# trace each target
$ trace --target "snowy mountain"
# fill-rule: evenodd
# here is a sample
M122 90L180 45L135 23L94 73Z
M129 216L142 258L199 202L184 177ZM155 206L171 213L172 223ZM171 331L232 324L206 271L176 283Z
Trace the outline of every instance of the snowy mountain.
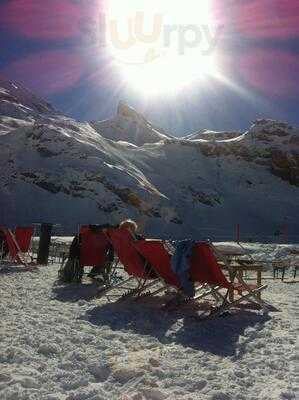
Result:
M198 140L203 140L203 139L211 141L214 140L225 140L235 138L239 136L240 136L240 132L222 132L212 131L203 129L199 131L188 135L182 138L184 139L193 141Z
M140 114L124 103L120 101L116 116L110 120L96 122L92 122L91 126L104 137L111 140L125 142L134 144L138 146L141 146L146 143L155 143L166 139L171 136L167 135L164 130L156 127L148 121Z
M241 234L253 238L257 235L270 236L287 226L289 235L299 235L298 205L299 201L299 130L284 123L268 120L257 121L247 132L221 134L204 132L190 139L180 139L172 137L157 129L131 108L121 103L116 117L111 120L92 124L80 123L57 112L48 104L17 84L1 80L0 89L0 153L0 225L26 224L43 221L61 223L67 232L75 232L79 223L116 223L127 217L134 218L148 234L166 237L233 238L236 223L241 225Z
M37 116L41 113L46 114L53 114L57 112L49 103L39 98L32 93L21 85L5 79L4 77L0 75L0 118L7 117L22 119L20 118L25 116L25 118Z

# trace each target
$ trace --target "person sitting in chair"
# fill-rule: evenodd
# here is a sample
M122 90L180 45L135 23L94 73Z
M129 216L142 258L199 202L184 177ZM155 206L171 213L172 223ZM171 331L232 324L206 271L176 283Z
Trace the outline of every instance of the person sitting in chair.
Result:
M137 223L134 221L130 219L126 220L125 220L120 223L119 228L123 229L127 229L131 234L135 241L136 240L141 240L145 239L145 237L137 233L138 227ZM150 277L154 279L158 277L152 266L149 262L145 262L145 270L148 274L148 277ZM139 256L142 258L141 254Z
M128 230L131 234L135 240L141 240L145 238L141 235L137 233L138 227L137 223L134 221L130 219L128 219L123 221L122 221L119 226L119 228L123 228Z

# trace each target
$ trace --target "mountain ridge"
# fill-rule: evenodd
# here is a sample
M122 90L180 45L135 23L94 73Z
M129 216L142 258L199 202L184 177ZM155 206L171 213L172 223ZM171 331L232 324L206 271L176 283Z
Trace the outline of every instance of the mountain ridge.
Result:
M75 232L78 223L116 223L127 217L134 218L148 235L181 238L192 236L198 238L215 237L219 239L233 235L236 224L240 224L244 232L251 237L258 234L271 235L287 222L290 235L297 235L299 231L298 211L299 197L299 129L286 123L270 120L259 120L245 132L221 133L218 137L215 132L203 131L203 137L176 138L156 128L141 115L123 102L119 105L116 117L119 125L114 134L108 119L109 133L116 135L116 140L106 139L100 128L95 129L93 124L78 122L60 113L41 99L13 87L18 85L11 82L0 85L0 92L6 95L0 98L0 144L2 157L0 163L2 173L0 179L0 225L26 224L44 221L61 223L68 232ZM119 131L123 132L123 140L119 140ZM131 138L138 139L135 144L129 142ZM136 124L146 129L135 130ZM152 141L146 143L148 135Z

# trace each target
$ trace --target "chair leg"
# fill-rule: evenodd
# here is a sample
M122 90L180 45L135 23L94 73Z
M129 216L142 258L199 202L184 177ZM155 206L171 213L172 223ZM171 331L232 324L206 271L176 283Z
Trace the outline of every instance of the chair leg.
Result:
M282 271L282 279L280 280L284 281L285 273L285 268L283 268Z

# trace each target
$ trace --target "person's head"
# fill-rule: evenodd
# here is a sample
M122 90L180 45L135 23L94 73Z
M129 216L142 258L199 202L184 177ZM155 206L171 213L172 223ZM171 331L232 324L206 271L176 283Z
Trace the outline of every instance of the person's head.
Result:
M133 235L137 233L136 232L138 228L138 226L136 222L132 220L128 219L129 220L125 220L120 223L119 227L122 228L129 230Z

